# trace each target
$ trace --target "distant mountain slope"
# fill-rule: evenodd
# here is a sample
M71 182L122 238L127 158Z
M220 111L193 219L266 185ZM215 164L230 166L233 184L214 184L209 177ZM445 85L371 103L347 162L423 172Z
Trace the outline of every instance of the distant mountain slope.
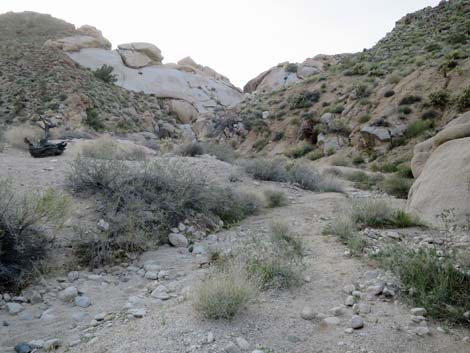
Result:
M262 86L226 115L224 120L216 122L220 139L228 139L245 151L264 152L270 154L286 153L295 157L306 156L315 159L333 154L347 153L370 162L378 158L377 162L388 160L400 162L410 162L412 146L434 134L438 129L463 111L470 109L470 49L470 0L453 0L409 14L397 22L396 27L371 49L347 56L317 72L288 85ZM282 66L287 71L295 71L294 63Z

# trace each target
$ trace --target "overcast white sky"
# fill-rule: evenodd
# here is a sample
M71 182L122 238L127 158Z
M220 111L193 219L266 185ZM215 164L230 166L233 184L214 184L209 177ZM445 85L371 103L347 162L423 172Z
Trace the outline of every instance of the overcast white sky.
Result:
M0 12L30 10L53 15L76 25L89 24L98 28L113 43L113 47L126 42L144 41L153 43L161 49L166 62L175 62L186 56L190 56L199 63L209 66L230 78L232 82L241 87L250 79L267 69L283 61L300 62L319 53L331 54L358 51L370 47L392 29L396 20L408 13L429 6L436 6L440 0L234 0L230 1L216 0L133 0L105 0L0 0Z

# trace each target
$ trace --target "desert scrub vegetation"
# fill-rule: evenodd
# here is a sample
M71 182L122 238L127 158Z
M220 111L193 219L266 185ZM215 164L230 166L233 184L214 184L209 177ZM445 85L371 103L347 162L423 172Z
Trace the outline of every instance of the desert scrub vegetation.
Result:
M93 75L104 82L110 84L114 84L117 80L116 76L112 73L115 69L111 66L104 64L99 68L93 71Z
M292 110L306 108L308 108L312 106L319 101L320 97L320 92L315 90L316 91L303 91L292 95L288 97L289 108Z
M314 150L314 146L313 146L310 144L304 144L304 145L297 147L287 151L285 154L286 156L290 158L297 159L303 157Z
M342 192L342 186L340 182L333 178L326 178L312 168L300 162L293 163L289 163L281 159L253 159L244 162L245 171L254 178L260 180L282 182L286 182L296 184L303 189L311 191L322 192Z
M266 189L263 194L266 200L266 206L269 208L273 208L280 207L284 206L288 204L288 200L286 195L283 191L271 189Z
M385 200L379 199L358 199L353 202L351 206L350 215L351 221L359 227L392 227L403 228L422 225L419 220L400 209L393 209Z
M455 100L456 108L457 106L458 111L462 113L470 109L470 87L466 87L463 91Z
M428 315L438 319L446 320L452 323L469 324L468 318L465 318L464 313L470 310L470 268L455 257L451 255L444 257L440 256L435 249L421 249L415 252L400 246L392 246L382 250L376 257L379 264L397 275L405 289L404 293L413 305L426 308Z
M397 174L395 174L386 177L380 184L380 188L388 194L395 196L398 198L407 199L409 191L413 183L413 180L407 177L403 177Z
M106 160L116 160L139 161L147 160L147 154L143 148L138 146L121 146L118 142L107 136L103 136L95 140L90 144L83 147L81 155L86 158Z
M0 184L0 290L20 290L33 280L39 272L40 262L46 258L48 238L44 232L43 227L47 225L57 230L63 223L69 203L68 197L64 194L49 188L43 192L34 194L16 192L11 180L1 179Z
M101 217L111 225L108 231L91 238L89 242L81 242L90 247L89 253L100 250L100 246L110 254L102 256L104 263L113 258L113 253L121 249L128 251L140 251L145 244L165 243L171 228L186 220L207 228L214 228L221 220L227 225L235 223L250 215L259 211L263 202L254 194L215 184L196 174L179 162L170 163L169 160L148 162L126 162L114 160L101 160L85 158L80 156L73 162L68 177L68 185L76 194L97 197L101 207ZM84 254L85 250L81 244L77 254ZM99 265L93 261L93 265Z
M255 297L258 292L258 287L248 276L240 266L224 266L224 268L215 270L210 274L194 288L194 293L192 297L193 308L203 317L207 319L223 319L230 320L250 303Z
M271 289L284 289L301 285L301 276L303 268L303 245L298 236L292 232L286 224L281 222L271 224L271 230L270 239L265 240L261 239L255 239L243 249L244 255L243 261L245 264L246 271L250 279L259 285L262 290Z
M234 150L228 145L224 144L204 143L195 142L191 142L178 146L175 151L177 155L193 157L206 154L211 155L215 157L219 160L231 163L236 159L236 154Z
M24 141L25 137L26 138L33 143L38 143L43 134L42 130L38 127L29 125L22 125L18 126L12 127L5 132L4 137L5 141L11 146L18 149L24 150L28 150L28 145Z
M370 190L374 188L383 178L380 174L376 174L370 175L362 171L356 171L356 172L345 174L345 178L348 180L353 182L355 187L359 189L366 190Z

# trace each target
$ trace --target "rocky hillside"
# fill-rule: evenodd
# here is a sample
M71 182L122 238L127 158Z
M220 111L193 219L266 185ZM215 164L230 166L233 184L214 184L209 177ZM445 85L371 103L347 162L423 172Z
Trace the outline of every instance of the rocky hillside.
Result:
M208 67L197 64L189 57L183 59L176 64L162 64L163 56L158 48L148 43L131 43L119 45L117 50L112 51L110 42L95 27L83 26L77 29L72 25L47 15L27 12L23 13L8 13L0 16L0 113L0 124L21 124L37 120L38 114L46 114L55 118L65 130L87 129L92 131L131 132L150 132L157 138L180 137L186 129L180 125L196 121L201 115L214 113L240 101L243 94L224 77ZM112 68L110 80L103 80L96 71L105 65Z
M311 160L335 154L337 159L348 153L349 160L385 162L385 158L393 163L410 162L412 148L416 143L434 135L443 126L462 112L470 109L470 45L470 0L454 0L407 15L396 23L395 28L373 47L356 54L331 57L319 56L300 64L282 64L267 71L245 85L245 92L252 92L234 109L225 116L225 120L216 122L221 138L231 140L244 151L263 152L271 154L286 154L296 157L307 155Z

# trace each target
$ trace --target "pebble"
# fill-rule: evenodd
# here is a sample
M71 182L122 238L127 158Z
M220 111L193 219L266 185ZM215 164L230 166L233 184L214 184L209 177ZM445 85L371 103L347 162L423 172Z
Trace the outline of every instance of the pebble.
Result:
M230 342L226 347L225 345L224 352L229 353L239 353L241 352L237 345L236 345L232 342Z
M144 265L144 270L147 271L158 273L161 269L161 266L157 264L153 263L147 263L145 264ZM134 267L133 272L137 272L139 269L136 267Z
M7 303L6 306L9 314L12 315L16 315L20 313L20 312L24 310L24 308L21 304L15 303Z
M237 345L243 350L249 350L250 346L249 342L243 338L241 337L237 337L236 340Z
M77 296L74 301L76 306L83 307L81 308L86 308L90 306L91 305L91 301L89 297L85 296Z
M422 308L412 308L411 310L411 314L415 316L425 316L427 312L426 309Z
M145 273L145 278L149 280L157 280L158 278L158 274L155 272L153 272L149 271Z
M357 315L353 315L351 319L351 320L350 324L351 328L355 329L359 329L363 327L364 325L363 319L359 316Z
M308 307L304 307L301 312L300 315L302 319L307 320L313 320L315 317L316 316L315 313L312 308Z
M146 310L142 308L135 308L137 309L132 309L128 310L128 313L132 315L133 317L137 318L141 318L145 316L146 312Z
M431 335L431 332L429 328L428 327L420 326L414 330L414 331L416 335L421 336Z
M360 305L359 303L359 313L364 314L369 314L371 311L371 307L370 305L365 303L361 303Z
M339 325L340 323L340 319L337 317L328 317L324 319L321 321L327 325Z
M58 294L59 299L63 301L64 302L70 302L74 300L78 295L78 291L76 287L70 286L71 287L67 287Z
M341 307L335 307L329 310L329 314L335 316L339 316L343 315L343 308Z
M344 288L343 286L343 292L347 294L351 294L356 289L354 285L352 284L348 285L347 284Z
M79 279L80 275L79 272L75 271L72 271L67 274L68 281L73 282Z
M97 224L97 226L100 230L104 231L108 231L110 227L109 223L104 220L105 219L100 219Z
M346 299L345 301L345 305L348 306L353 306L355 302L355 298L353 296L349 295Z
M214 334L212 332L208 332L207 337L207 343L209 344L214 342L215 340Z
M18 353L30 353L33 351L33 347L26 343L18 343L14 348L15 352Z
M177 247L187 247L189 242L188 241L186 237L182 234L178 233L170 233L169 238L169 243L174 246Z

